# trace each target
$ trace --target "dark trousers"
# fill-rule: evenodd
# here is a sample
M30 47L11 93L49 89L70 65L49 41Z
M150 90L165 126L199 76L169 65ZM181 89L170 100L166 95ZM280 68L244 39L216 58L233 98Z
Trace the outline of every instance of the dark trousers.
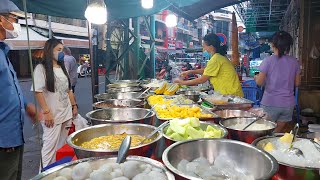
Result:
M0 150L0 179L3 180L19 180L21 179L22 171L23 148L23 144L22 146L16 147L14 151L10 152L6 152L2 150Z
M75 86L72 86L72 90L74 94L75 92Z

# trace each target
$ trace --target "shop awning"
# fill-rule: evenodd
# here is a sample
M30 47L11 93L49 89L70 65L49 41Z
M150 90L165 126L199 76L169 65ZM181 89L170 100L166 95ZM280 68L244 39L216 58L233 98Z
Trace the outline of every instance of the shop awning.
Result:
M89 41L84 39L72 38L63 37L55 36L55 38L60 39L63 41L64 46L66 46L72 48L84 48L89 49Z
M246 0L154 0L154 7L150 9L145 9L141 7L141 0L105 0L107 7L109 20L117 19L121 19L135 17L143 16L155 14L165 9L169 9L192 21L214 10L231 5L239 3ZM77 0L75 3L75 0L48 0L44 1L36 0L27 0L27 6L28 12L32 13L43 14L59 17L62 17L78 19L85 19L84 14L87 4L87 0ZM22 11L23 9L23 5L21 0L12 0Z
M12 39L8 39L4 41L7 43L11 50L27 50L28 48L27 35L27 31L26 27L21 27L21 33L18 38ZM30 28L29 27L30 43L30 48L33 49L42 49L45 43L45 42L49 39L39 34Z

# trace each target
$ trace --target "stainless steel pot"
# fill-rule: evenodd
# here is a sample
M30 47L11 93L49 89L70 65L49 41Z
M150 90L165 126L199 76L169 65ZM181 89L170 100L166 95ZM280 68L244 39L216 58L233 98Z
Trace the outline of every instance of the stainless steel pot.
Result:
M185 174L177 169L177 166L181 160L185 159L189 161L192 161L197 158L202 157L207 158L211 164L218 155L225 155L235 162L238 167L245 173L252 174L255 179L269 179L277 172L278 168L278 163L272 156L265 152L251 145L242 142L224 139L199 139L197 140L184 141L175 143L167 148L164 152L162 158L164 163L169 170L174 173L177 180L184 179L189 179L200 180L200 178L193 177Z
M213 123L203 122L201 120L200 124L200 128L205 131L207 128L207 126L212 126L222 131L223 132L222 137L216 139L222 139L227 137L228 133L228 131L223 127L219 125ZM172 139L168 136L165 133L167 129L170 125L169 123L168 125L163 128L162 130L163 136L165 139L165 143L167 147L179 141L176 141Z
M128 92L126 93L108 93L98 94L94 96L98 101L102 101L110 99L139 99L143 100L149 95L145 94L141 95L141 92Z
M94 109L100 109L117 108L121 108L134 107L143 108L144 106L144 102L142 100L136 99L122 99L124 100L118 99L110 99L108 100L107 100L99 102L93 104Z
M121 93L128 92L138 92L142 91L142 88L138 87L123 87L119 88L110 88L108 89L108 93L114 93L123 92Z
M102 124L119 123L138 123L154 125L155 114L154 112L148 109L138 108L110 108L108 109L100 109L92 111L86 114L86 116L90 122L94 125Z
M263 124L271 127L269 128L271 129L261 130L254 130L256 131L248 130L244 130L234 129L230 128L230 126L241 123L248 124L254 120L256 119L254 118L232 118L230 119L224 119L220 120L219 124L227 129L229 133L228 138L231 139L246 142L250 144L256 139L267 135L272 135L273 132L277 125L276 123L266 120L262 119L256 122L258 124Z
M320 169L314 168L300 167L284 163L278 161L279 165L279 169L272 179L279 180L285 179L292 180L299 180L303 179L308 180L319 180L320 178ZM269 140L271 138L277 138L283 135L284 134L278 134L274 136L267 136L261 137L255 140L252 144L253 145L260 149L263 149L265 145ZM297 138L297 140L302 139L307 139L305 138Z
M120 134L124 133L137 135L146 136L154 130L156 129L154 126L142 124L134 124L112 124L98 125L86 128L75 132L70 135L67 140L68 145L72 147L75 153L78 158L96 157L110 155L117 155L118 150L97 150L87 149L80 147L81 144L90 140L97 137L116 134ZM129 155L147 156L151 156L155 149L157 144L156 144L162 136L162 132L158 132L158 133L151 137L152 141L146 144L141 145L136 147L131 147L129 151Z
M31 179L32 180L51 180L57 177L60 171L65 168L72 168L78 164L80 163L87 162L94 166L98 167L102 164L109 163L115 163L116 161L116 157L109 157L111 158L105 157L92 157L90 158L82 159L63 164L52 168L39 174ZM164 165L157 161L153 160L149 158L138 156L128 156L126 161L138 161L149 164L153 167L161 169L164 171L168 179L169 180L173 180L175 179L172 173L167 170Z
M200 99L200 92L196 91L193 91L187 90L185 91L180 91L176 93L178 94L182 94L188 98L189 99L195 102L198 102Z

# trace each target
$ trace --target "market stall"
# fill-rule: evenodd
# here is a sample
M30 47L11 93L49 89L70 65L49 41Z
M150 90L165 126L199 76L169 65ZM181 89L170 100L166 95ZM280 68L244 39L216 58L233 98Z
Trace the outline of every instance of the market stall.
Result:
M318 158L312 163L312 167L307 169L291 165L285 160L280 160L274 149L279 145L273 140L271 146L267 137L272 137L276 124L267 120L255 111L249 111L252 107L253 102L239 97L223 95L216 93L209 95L200 87L183 87L160 80L127 80L114 82L110 87L118 89L118 93L112 92L101 94L95 96L100 102L94 104L95 110L87 113L87 118L93 126L77 131L70 135L68 139L68 145L74 150L75 156L72 162L52 168L38 175L35 179L55 178L61 176L69 176L74 179L77 174L94 179L102 175L113 178L144 179L152 178L159 179L206 179L210 178L233 179L240 177L244 179L268 179L272 177L278 179L291 179L294 175L278 171L278 168L294 168L297 173L303 171L304 175L298 177L320 177L316 170L319 166ZM115 163L115 158L110 157L117 155L120 144L126 136L131 136L132 140L128 153L127 162L119 165ZM316 147L307 142L308 150L299 145L306 157L320 155ZM280 138L283 148L291 144L293 135L289 133ZM121 93L121 89L128 87L139 87L141 91ZM156 130L155 134L142 144L139 143L154 130ZM130 162L139 166L138 170L126 164ZM107 174L100 174L105 167L109 167ZM200 97L189 96L186 92L192 92ZM88 168L88 172L80 172L79 168ZM244 127L254 121L257 121L244 130ZM162 125L160 132L155 129ZM242 169L242 171L232 170L233 168ZM243 164L244 160L250 162ZM133 174L127 174L126 170ZM250 145L253 141L254 146Z

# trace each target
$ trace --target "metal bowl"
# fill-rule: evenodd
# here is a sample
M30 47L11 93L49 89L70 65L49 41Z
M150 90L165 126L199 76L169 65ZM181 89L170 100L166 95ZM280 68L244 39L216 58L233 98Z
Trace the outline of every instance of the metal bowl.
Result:
M138 80L118 80L113 83L114 84L122 84L126 83L127 84L136 84L141 82Z
M142 91L142 88L138 87L123 87L119 88L110 88L108 89L108 93L114 93L123 92L121 93L126 92L138 92Z
M314 168L301 167L288 164L284 163L278 161L279 165L279 170L275 176L274 175L275 178L273 179L288 179L292 180L309 179L320 179L320 169ZM269 142L269 139L272 138L278 138L284 134L278 134L274 136L267 136L256 139L252 144L253 145L260 149L263 149L267 142ZM296 140L302 139L306 139L304 138L297 138Z
M138 108L111 108L107 109L100 109L92 111L86 114L86 117L90 120L93 125L103 124L116 123L135 123L150 124L150 125L154 124L154 119L155 113L152 111L148 109Z
M177 94L181 94L185 95L188 99L194 100L192 101L197 102L200 100L200 92L196 91L192 91L186 90L187 91L183 91L177 92Z
M107 100L99 102L93 104L93 108L96 109L100 109L117 108L121 108L134 107L143 108L144 106L144 102L142 100L136 99L122 99L124 100L118 99L111 99Z
M277 172L278 168L278 164L276 160L270 155L264 151L257 148L251 145L242 142L224 139L197 139L199 140L194 140L178 142L168 147L164 152L162 156L163 161L167 168L174 173L177 179L199 179L185 174L178 170L177 166L180 161L184 159L191 161L199 157L203 157L209 160L210 163L213 163L215 158L219 155L226 155L231 159L235 161L236 165L245 173L252 174L254 177L254 179L269 179Z
M141 95L141 92L127 92L125 93L108 93L98 94L94 96L98 101L102 101L110 99L139 99L143 100L149 95L145 94Z
M222 127L219 125L212 123L205 122L201 121L200 123L200 127L202 130L206 130L207 126L212 126L217 128L223 131L223 133L222 137L216 139L225 138L226 138L228 134L228 131L223 127ZM169 126L169 124L164 127L163 126L162 132L163 136L165 139L165 143L167 147L173 144L178 141L172 139L165 134L166 131ZM215 139L214 137L213 139Z
M216 114L221 118L225 119L232 118L242 118L255 117L255 115L248 111L238 110L222 110L218 111L215 111L215 115Z
M116 134L120 134L124 133L137 135L146 136L156 129L156 127L150 125L140 124L134 124L111 124L99 125L86 128L75 132L70 135L67 140L68 145L72 147L75 153L78 158L96 157L110 155L117 155L118 150L96 150L88 149L80 147L81 144L90 140L97 137ZM147 156L151 156L156 147L156 144L162 136L162 132L158 132L158 133L151 137L152 141L146 144L141 145L136 147L131 147L129 150L129 155Z
M118 83L116 84L108 84L107 87L110 88L117 88L132 87L138 87L141 85L138 83Z
M94 157L90 158L82 159L63 164L52 168L39 174L31 179L32 180L51 180L57 177L58 177L60 171L65 168L72 168L78 164L81 163L85 162L89 162L92 166L96 167L100 167L102 164L109 163L115 163L116 161L116 157L109 157L111 158L105 157ZM161 169L164 171L168 179L169 180L173 180L175 179L172 173L167 170L164 165L159 162L149 158L138 156L129 156L125 159L128 161L138 161L150 164L154 167Z
M227 129L229 133L228 138L231 139L246 142L250 144L256 139L267 135L272 135L273 132L277 125L276 123L263 119L260 120L255 123L260 124L264 124L269 126L272 128L265 130L254 130L256 131L248 130L241 130L229 128L230 126L241 123L248 124L257 118L230 118L232 119L228 119L220 120L219 124Z

